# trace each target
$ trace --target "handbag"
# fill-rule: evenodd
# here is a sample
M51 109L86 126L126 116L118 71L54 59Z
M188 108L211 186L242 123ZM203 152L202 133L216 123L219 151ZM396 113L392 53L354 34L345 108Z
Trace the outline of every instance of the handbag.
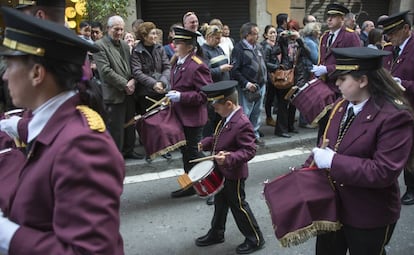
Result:
M291 88L294 84L294 71L295 65L290 69L283 69L282 65L281 68L277 69L273 72L269 73L271 74L271 80L274 87L278 89L286 89Z
M289 69L287 69L284 65L280 65L280 67L274 71L270 73L271 79L271 81L274 87L278 89L287 89L291 88L294 84L295 68L297 61L301 52L299 48L296 55L296 57L294 60L293 67Z

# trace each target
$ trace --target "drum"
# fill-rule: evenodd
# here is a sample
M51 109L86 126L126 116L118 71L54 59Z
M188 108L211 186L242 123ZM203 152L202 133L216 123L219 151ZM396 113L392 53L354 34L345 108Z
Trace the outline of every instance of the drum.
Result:
M207 160L198 163L192 168L188 174L189 177L193 183L193 186L195 190L200 197L205 198L216 194L223 188L225 179L219 171L214 171L214 164L212 160Z
M336 95L329 87L325 82L319 79L315 78L304 85L303 87L297 88L293 95L289 98L291 102L302 114L305 119L308 123L313 125L318 123L319 120L326 115L327 112L331 109L333 105L336 100Z
M276 237L284 248L293 245L297 245L306 241L310 238L319 234L329 231L336 231L340 229L342 225L338 222L336 194L325 170L318 169L313 167L290 171L292 172L281 176L270 182L265 182L264 191L264 196L270 211L272 221Z
M147 156L153 159L158 156L163 155L180 147L186 145L185 136L181 124L175 115L174 111L167 105L163 105L146 113L137 120L135 126L139 134L142 143L145 149Z

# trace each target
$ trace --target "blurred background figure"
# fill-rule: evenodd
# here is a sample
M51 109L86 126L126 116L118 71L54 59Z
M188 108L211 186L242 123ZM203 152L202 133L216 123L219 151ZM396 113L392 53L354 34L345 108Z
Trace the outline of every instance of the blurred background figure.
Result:
M384 37L381 29L380 29L375 28L371 30L368 35L368 43L367 47L377 49L383 49L383 47L385 43Z
M91 39L94 41L96 41L102 38L103 36L103 27L101 23L97 21L93 21L90 23L91 27Z
M173 42L174 34L175 36L174 29L176 27L182 27L182 24L180 23L173 23L175 24L171 25L169 29L168 40L167 44L164 45L164 49L166 53L168 58L170 59L174 56L175 52L175 46Z
M366 47L369 44L368 39L368 35L371 30L375 29L375 26L373 21L367 20L363 22L361 29L360 37L361 41L361 45Z
M274 71L279 68L280 64L281 56L281 50L276 40L277 35L276 32L276 28L272 25L267 25L264 30L263 36L264 40L261 43L263 50L264 59L268 73L268 77L266 85L265 100L266 125L274 127L276 123L272 116L272 106L276 107L275 106L275 102L276 90L271 81L270 77L270 73Z
M131 32L126 32L124 35L123 40L127 43L130 48L130 51L131 53L136 44L136 42L134 34Z
M94 42L91 38L91 28L90 24L86 21L81 21L79 25L79 37L87 41L88 42L93 44Z

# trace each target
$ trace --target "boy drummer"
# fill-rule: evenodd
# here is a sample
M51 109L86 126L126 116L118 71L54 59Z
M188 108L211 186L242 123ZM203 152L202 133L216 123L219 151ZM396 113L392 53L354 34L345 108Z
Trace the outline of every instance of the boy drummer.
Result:
M225 178L224 188L215 195L214 208L215 206L214 215L211 222L211 228L206 235L197 238L195 242L197 246L207 246L224 242L225 225L228 211L230 208L239 229L245 237L245 241L236 248L236 254L248 254L260 249L264 246L265 241L254 216L250 209L249 205L245 199L245 190L244 192L245 181L248 176L248 166L247 162L254 157L256 152L255 135L251 123L238 103L238 95L236 89L237 81L222 81L202 87L202 91L206 93L216 112L223 118L217 126L214 136L204 138L199 144L199 149L205 151L212 151L215 163L215 169L221 172Z

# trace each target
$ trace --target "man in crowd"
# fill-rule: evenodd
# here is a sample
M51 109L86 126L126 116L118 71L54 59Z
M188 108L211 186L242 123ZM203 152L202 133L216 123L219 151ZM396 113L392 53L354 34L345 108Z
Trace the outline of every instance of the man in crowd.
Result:
M373 29L375 29L375 26L373 21L367 20L368 21L364 21L362 25L360 37L362 45L365 47L369 44L368 40L368 36L369 32Z
M136 136L134 126L124 128L124 124L134 117L135 113L135 104L133 95L135 88L135 80L131 78L131 70L129 61L130 57L130 52L129 47L126 42L122 40L125 24L121 16L113 16L108 19L107 26L108 35L94 43L100 48L99 52L93 54L102 84L102 92L106 113L106 121L109 131L113 138L118 148L123 153L124 158L137 159L143 159L143 155L137 154L134 150Z
M90 23L91 27L91 37L93 41L96 41L102 38L103 36L103 27L101 23L97 21L93 21Z
M205 39L202 34L198 31L199 27L199 21L197 15L193 12L187 12L183 17L183 22L184 28L193 32L197 33L198 36L197 39L198 44L201 46L205 43Z
M231 72L232 79L237 80L239 84L238 89L240 104L243 108L244 113L248 116L254 128L256 139L256 144L260 145L264 145L264 141L260 138L259 129L261 125L260 115L263 104L265 89L265 85L267 77L267 72L261 48L259 44L257 44L259 32L257 24L249 22L242 25L240 32L241 39L235 46L232 52L231 61L233 65Z
M411 28L411 23L408 17L408 10L391 16L380 21L378 24L383 26L383 32L387 37L390 43L385 46L384 50L388 50L393 53L384 58L384 67L391 72L394 77L394 79L404 87L406 96L410 102L412 107L414 107L414 74L413 70L414 62L414 40ZM405 193L401 199L401 203L405 205L410 205L414 204L414 180L413 167L409 164L404 171L404 178L407 188Z

